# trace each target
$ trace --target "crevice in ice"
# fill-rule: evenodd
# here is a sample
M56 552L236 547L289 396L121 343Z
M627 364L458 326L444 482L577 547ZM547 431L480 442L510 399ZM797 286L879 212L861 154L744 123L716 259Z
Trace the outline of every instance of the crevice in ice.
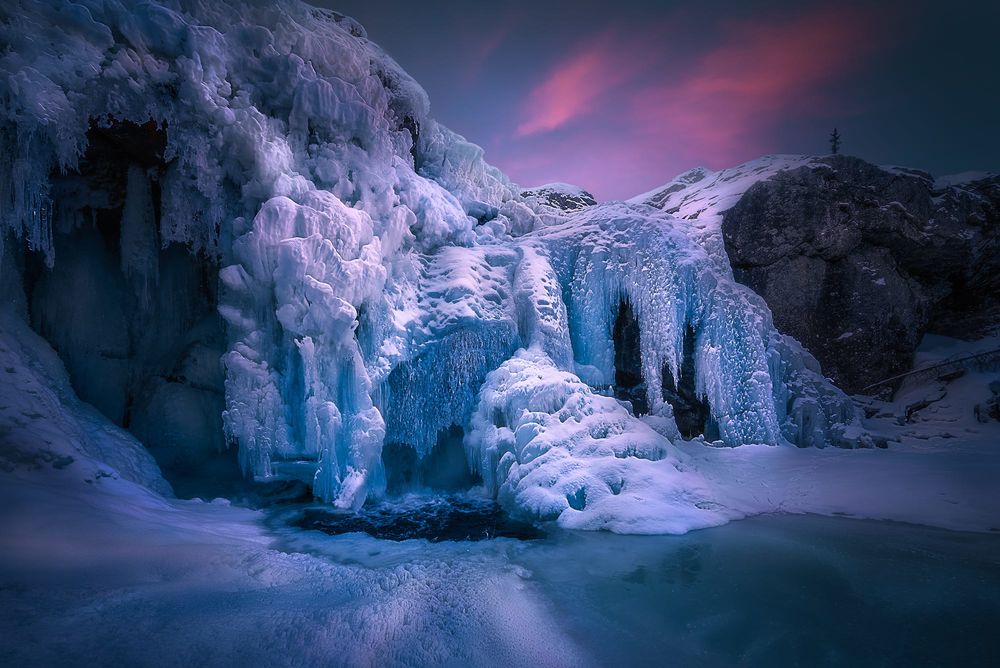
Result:
M386 494L393 496L422 491L445 492L464 491L482 482L481 477L470 471L463 443L465 432L462 427L454 424L438 432L436 445L423 457L414 446L405 443L391 442L382 447L382 461L386 478Z
M415 169L419 169L419 161L418 154L420 134L420 129L419 124L411 115L405 115L402 121L402 128L408 132L412 141L410 152L414 162Z
M679 377L675 382L674 374L668 366L663 367L662 378L662 390L664 400L671 405L679 432L687 440L703 434L710 440L717 438L717 428L713 428L710 408L707 399L698 395L695 380L695 347L697 335L693 326L687 325L684 332L681 363L678 373Z
M615 379L614 392L616 398L630 402L633 414L637 416L649 414L646 385L643 378L639 324L631 304L626 298L619 302L613 330Z

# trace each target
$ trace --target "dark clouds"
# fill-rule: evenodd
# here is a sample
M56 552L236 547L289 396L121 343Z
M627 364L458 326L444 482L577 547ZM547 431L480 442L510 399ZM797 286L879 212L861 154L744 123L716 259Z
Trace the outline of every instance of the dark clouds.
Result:
M836 124L844 137L844 151L882 163L904 164L944 173L973 169L1000 170L1000 57L992 44L1000 24L1000 3L928 3L714 2L549 2L511 3L315 1L355 17L429 91L434 116L487 150L487 158L525 186L555 180L576 182L603 198L622 198L647 190L696 165L720 168L768 153L825 153L827 132Z

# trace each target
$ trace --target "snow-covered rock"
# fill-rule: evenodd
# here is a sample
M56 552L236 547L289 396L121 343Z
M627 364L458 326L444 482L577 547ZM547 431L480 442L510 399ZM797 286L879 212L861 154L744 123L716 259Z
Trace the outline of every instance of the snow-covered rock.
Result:
M970 173L938 179L923 171L895 166L877 167L854 157L838 156L817 157L771 156L718 172L697 169L682 175L666 186L636 199L687 219L713 257L732 266L734 276L766 299L780 331L795 337L821 360L825 372L841 387L854 392L906 369L923 334L931 330L974 339L996 318L1000 288L1000 179L985 173Z
M720 269L725 270L729 267L721 232L723 214L738 202L750 187L781 172L805 166L820 166L819 160L815 157L794 155L770 155L730 168L714 171L700 166L677 176L667 184L629 199L629 203L649 205L689 222L690 227Z
M567 212L577 211L597 203L593 195L579 186L558 182L521 190L521 194L527 201Z

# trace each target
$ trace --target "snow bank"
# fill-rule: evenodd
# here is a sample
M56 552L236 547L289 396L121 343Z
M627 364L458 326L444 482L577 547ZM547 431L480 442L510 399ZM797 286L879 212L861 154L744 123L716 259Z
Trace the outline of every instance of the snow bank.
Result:
M587 385L568 372L559 371L541 350L523 351L490 374L483 389L467 443L471 467L482 474L487 490L511 511L534 519L555 520L567 528L604 529L622 533L683 533L691 529L723 523L727 516L713 512L709 492L697 475L685 473L676 452L663 437L646 424L633 418L629 411L615 399L594 394Z
M170 485L163 479L153 458L138 440L110 423L94 409L76 398L61 361L48 344L30 329L20 316L6 306L0 306L0 371L3 389L0 405L0 471L9 479L34 480L51 480L53 476L94 485L107 485L122 480L166 496L172 496Z

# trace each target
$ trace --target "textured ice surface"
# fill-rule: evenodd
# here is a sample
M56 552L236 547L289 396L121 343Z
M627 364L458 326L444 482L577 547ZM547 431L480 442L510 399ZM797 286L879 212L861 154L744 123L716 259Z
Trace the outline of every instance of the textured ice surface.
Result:
M384 443L402 444L424 459L448 446L441 434L463 432L470 461L509 510L575 525L629 531L677 531L722 521L697 476L686 476L673 444L680 441L671 405L663 396L665 376L678 383L687 331L694 334L694 387L710 408L706 439L720 445L854 445L866 443L848 399L823 378L813 357L775 331L763 301L731 280L693 227L649 206L611 203L566 214L524 197L473 145L431 120L426 94L350 18L302 4L147 2L134 9L94 0L76 3L21 0L0 8L0 38L9 46L0 57L0 227L8 244L21 244L57 266L51 230L90 226L88 194L52 194L50 175L76 170L91 132L127 121L166 132L164 161L156 171L129 165L121 221L121 270L141 303L161 279L157 248L176 243L221 265L219 311L227 324L224 430L248 475L262 478L307 476L319 498L354 509L385 491ZM615 317L624 301L636 314L647 415L615 400ZM6 261L3 270L15 284L23 263ZM160 191L158 217L152 215L154 186Z

